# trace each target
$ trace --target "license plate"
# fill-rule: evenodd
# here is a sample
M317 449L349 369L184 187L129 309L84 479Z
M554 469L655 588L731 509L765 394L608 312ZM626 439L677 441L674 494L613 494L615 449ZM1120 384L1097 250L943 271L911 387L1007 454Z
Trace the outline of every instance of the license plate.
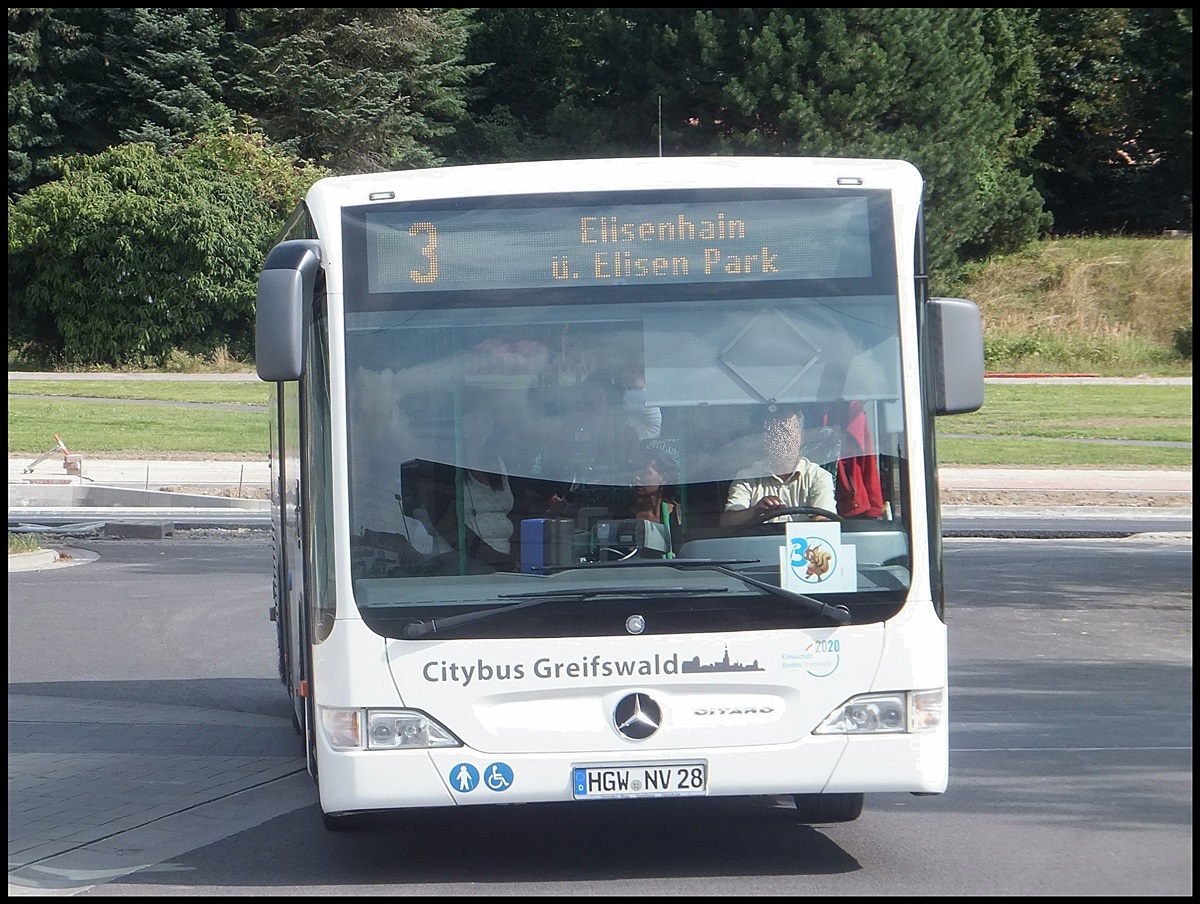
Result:
M573 795L575 799L591 799L704 795L707 789L707 765L702 762L667 763L632 766L599 766L577 767L573 768Z

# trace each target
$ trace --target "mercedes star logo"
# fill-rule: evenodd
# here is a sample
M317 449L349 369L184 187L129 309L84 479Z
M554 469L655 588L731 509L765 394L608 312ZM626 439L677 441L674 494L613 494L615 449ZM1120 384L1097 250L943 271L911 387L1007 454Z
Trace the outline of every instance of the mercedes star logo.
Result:
M617 732L632 740L644 740L656 732L660 726L662 716L660 707L654 700L644 693L632 693L621 699L614 710L614 721Z

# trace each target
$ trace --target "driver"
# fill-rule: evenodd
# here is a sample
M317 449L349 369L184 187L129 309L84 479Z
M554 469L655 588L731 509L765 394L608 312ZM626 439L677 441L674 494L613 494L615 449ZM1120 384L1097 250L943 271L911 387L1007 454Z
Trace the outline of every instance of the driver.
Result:
M780 518L767 517L772 510L800 507L816 508L829 512L837 512L832 476L824 469L800 455L804 424L803 413L799 408L772 407L764 417L762 428L763 460L739 474L730 487L721 520L721 525L734 526L747 524L760 520L805 520L822 517L813 513L787 515Z

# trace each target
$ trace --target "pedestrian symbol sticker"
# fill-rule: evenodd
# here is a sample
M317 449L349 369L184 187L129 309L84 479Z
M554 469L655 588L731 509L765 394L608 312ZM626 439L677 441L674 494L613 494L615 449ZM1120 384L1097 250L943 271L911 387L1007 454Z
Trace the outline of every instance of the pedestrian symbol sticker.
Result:
M485 771L484 781L488 788L497 792L502 792L510 788L513 780L513 771L507 764L498 762L489 765Z
M478 785L480 777L478 770L470 764L462 763L453 767L450 773L451 786L458 791L464 793L474 790Z

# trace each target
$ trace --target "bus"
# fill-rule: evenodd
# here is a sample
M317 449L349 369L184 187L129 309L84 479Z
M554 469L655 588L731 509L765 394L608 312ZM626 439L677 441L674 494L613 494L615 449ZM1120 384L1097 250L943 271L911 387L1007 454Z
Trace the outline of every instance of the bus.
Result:
M286 222L259 275L255 368L272 387L271 463L274 603L280 672L329 830L377 810L706 797L784 800L806 824L856 820L869 793L941 794L948 787L948 661L934 418L981 407L984 379L980 310L966 299L930 297L924 245L922 175L904 160L776 157L649 158L490 164L322 178ZM763 425L787 421L786 439L774 442Z

